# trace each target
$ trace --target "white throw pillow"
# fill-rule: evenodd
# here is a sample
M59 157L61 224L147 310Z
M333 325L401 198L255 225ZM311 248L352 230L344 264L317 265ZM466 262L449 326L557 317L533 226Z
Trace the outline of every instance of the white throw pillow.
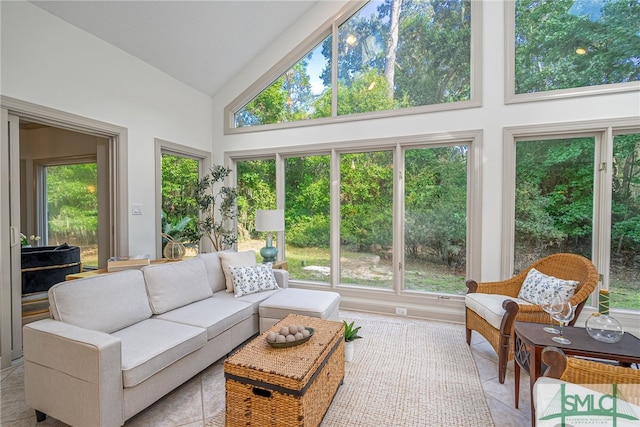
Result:
M227 292L231 293L234 292L233 285L233 279L231 275L230 268L231 266L244 267L256 266L256 256L254 251L234 252L228 251L218 252L225 277Z
M230 272L232 277L235 297L239 297L253 293L269 290L279 289L273 273L271 262L266 264L261 264L251 267L240 267L230 266Z
M533 268L528 273L519 292L518 297L534 304L540 305L552 295L559 293L563 299L568 299L574 295L576 287L579 282L574 280L566 280L547 275Z
M203 259L207 273L207 276L213 292L224 290L226 290L226 284L224 272L223 272L220 258L218 252L214 252L210 253L201 253L196 258Z

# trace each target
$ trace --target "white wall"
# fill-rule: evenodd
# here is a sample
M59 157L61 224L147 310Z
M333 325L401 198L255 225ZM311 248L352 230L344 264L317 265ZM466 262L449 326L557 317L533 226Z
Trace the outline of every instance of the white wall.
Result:
M341 4L330 2L321 2L297 25L286 32L221 92L214 99L214 157L214 163L221 163L223 151L258 148L316 144L320 143L479 129L483 129L483 173L482 252L492 256L483 256L481 261L483 281L500 279L501 227L502 197L501 192L503 127L640 116L640 96L638 92L595 96L520 104L504 105L504 3L499 1L484 1L483 6L483 62L482 107L469 109L345 123L329 124L291 129L230 135L223 135L223 122L224 108L243 91L327 19L331 9L335 12Z
M144 62L29 3L22 1L1 1L1 39L0 94L36 104L127 128L128 138L129 203L143 204L143 216L129 216L129 252L155 254L156 245L154 137L207 151L211 151L212 135L212 98L181 83Z

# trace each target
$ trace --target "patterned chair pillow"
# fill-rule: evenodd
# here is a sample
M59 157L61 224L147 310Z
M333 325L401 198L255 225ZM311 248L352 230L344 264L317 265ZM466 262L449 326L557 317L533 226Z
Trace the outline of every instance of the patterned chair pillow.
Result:
M239 297L253 293L269 290L279 289L270 263L265 264L259 264L255 266L232 266L229 268L233 282L234 296Z
M568 299L574 295L576 287L579 282L574 280L566 280L547 275L533 268L528 273L519 292L518 297L531 303L539 305L551 296L559 293L563 299Z

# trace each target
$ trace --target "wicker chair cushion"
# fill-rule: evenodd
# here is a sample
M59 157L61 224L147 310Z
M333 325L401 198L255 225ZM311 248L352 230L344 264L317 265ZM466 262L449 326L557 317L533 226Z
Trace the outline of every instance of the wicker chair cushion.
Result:
M519 292L518 297L527 301L533 304L540 305L551 295L560 294L563 300L567 300L573 296L579 282L575 280L566 280L547 275L533 268L531 268L526 277Z
M503 302L508 299L515 301L519 305L532 305L530 302L521 299L498 294L471 293L465 295L465 303L466 307L473 311L488 322L488 323L499 331L505 311L502 306Z

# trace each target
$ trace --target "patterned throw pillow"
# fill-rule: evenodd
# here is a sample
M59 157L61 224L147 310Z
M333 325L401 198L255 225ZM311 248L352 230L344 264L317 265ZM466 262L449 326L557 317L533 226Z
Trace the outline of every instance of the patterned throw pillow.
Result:
M233 281L234 297L240 297L249 294L268 290L279 289L274 276L271 263L267 263L249 267L231 266L229 268Z
M568 299L574 295L578 282L573 280L566 280L547 275L533 268L532 268L527 275L519 292L518 297L534 304L540 305L547 299L557 293L559 293L563 299Z

